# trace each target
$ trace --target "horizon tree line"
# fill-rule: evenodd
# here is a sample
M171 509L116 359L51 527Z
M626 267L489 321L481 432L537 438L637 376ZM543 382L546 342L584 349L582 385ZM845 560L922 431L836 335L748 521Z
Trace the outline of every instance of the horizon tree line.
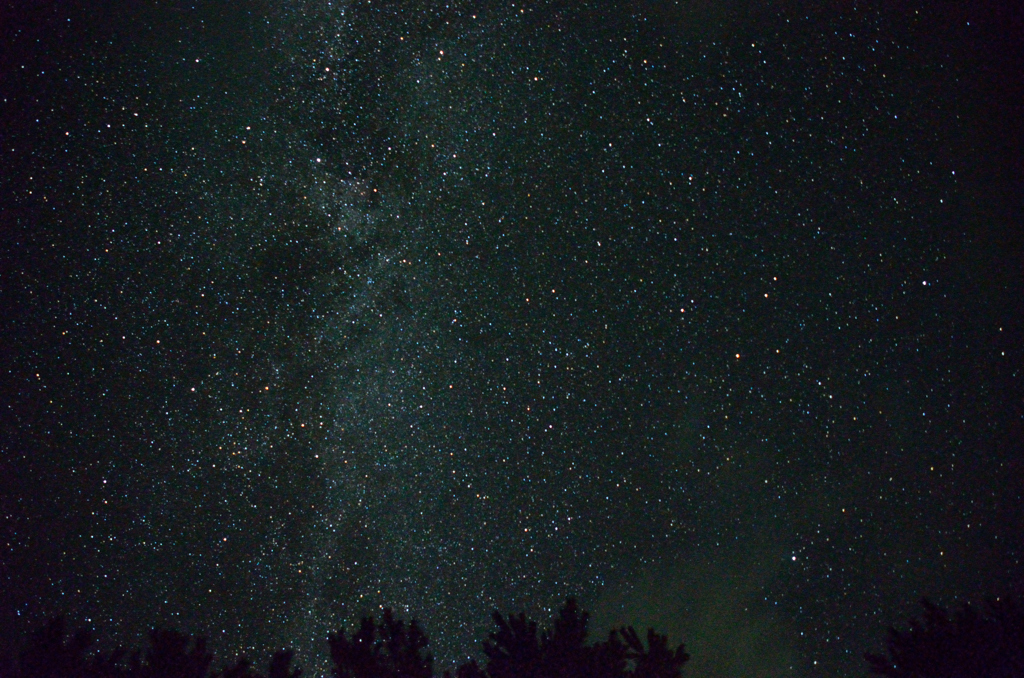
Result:
M644 639L631 625L610 631L605 639L587 644L589 613L581 609L574 598L568 598L549 628L542 629L524 613L503 615L496 611L491 615L495 628L483 643L483 665L473 659L442 675L446 678L679 678L690 656L682 643L672 648L667 636L649 628ZM978 608L965 604L951 612L924 599L921 619L911 619L907 630L887 629L885 654L864 653L869 673L894 678L1024 678L1024 598L991 599ZM274 653L264 675L244 656L219 670L213 670L214 657L203 636L191 636L172 629L152 629L146 649L102 651L93 649L94 635L88 628L69 633L65 620L58 616L29 635L14 662L0 663L0 678L302 678L302 669L293 667L294 651L285 648ZM330 678L433 678L436 673L427 635L414 619L408 623L386 608L379 619L366 615L351 634L339 629L327 638L332 665Z

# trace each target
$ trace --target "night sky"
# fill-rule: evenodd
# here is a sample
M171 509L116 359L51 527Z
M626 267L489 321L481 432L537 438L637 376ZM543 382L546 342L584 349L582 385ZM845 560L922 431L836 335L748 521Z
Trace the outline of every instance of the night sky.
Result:
M211 2L124 0L85 7L39 1L0 11L0 646L53 613L96 627L111 642L136 643L154 623L208 635L223 660L242 650L262 664L273 645L292 645L306 669L322 668L326 634L386 605L423 622L442 668L478 652L494 608L548 617L568 595L578 595L599 631L624 622L654 626L687 643L690 676L859 676L890 623L903 623L924 595L944 604L1024 590L1023 314L1024 14L966 3L846 3L811 11L749 2L425 2L310 0Z

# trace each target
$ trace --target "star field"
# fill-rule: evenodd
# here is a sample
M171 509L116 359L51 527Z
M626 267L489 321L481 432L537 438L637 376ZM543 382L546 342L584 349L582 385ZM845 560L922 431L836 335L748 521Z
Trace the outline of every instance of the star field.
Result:
M59 612L129 643L155 623L207 634L220 656L295 646L300 666L323 671L326 633L387 605L422 621L442 668L477 653L493 608L549 615L568 595L580 596L599 629L626 622L654 626L687 643L693 675L862 675L887 626L909 616L922 595L945 603L1011 591L1021 583L1021 154L1021 48L1003 34L1021 18L1001 11L909 5L806 11L697 3L580 4L391 3L309 0L281 3L114 3L104 8L50 8L7 22L0 86L2 377L0 621L13 634Z

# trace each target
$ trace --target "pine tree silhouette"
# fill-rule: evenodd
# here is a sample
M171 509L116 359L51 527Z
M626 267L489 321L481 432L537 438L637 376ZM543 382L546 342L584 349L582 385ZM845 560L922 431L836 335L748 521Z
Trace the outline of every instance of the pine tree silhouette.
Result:
M271 659L267 678L301 678L302 674L302 670L298 668L294 669L290 668L294 657L294 652L288 648L275 652Z
M888 630L886 655L865 654L872 673L895 678L1007 678L1024 676L1024 606L1020 600L1008 599L990 601L979 611L965 604L951 617L947 611L925 599L921 602L924 610L922 620L911 619L909 630L901 632L892 627Z
M610 633L607 641L587 646L588 613L582 611L571 597L560 611L552 630L543 632L538 640L537 623L526 619L525 612L505 618L496 611L493 617L498 628L484 644L484 651L489 660L483 673L475 665L467 669L465 678L485 675L489 678L678 678L685 663L689 658L682 644L673 650L668 647L667 636L659 635L649 628L646 648L633 627L626 627Z
M486 673L491 678L540 678L540 660L541 654L536 622L527 621L525 613L521 613L517 616L510 615L507 621L496 611L491 615L499 630L489 634L490 640L484 642L484 652L488 659Z
M538 624L522 613L506 617L495 610L493 617L496 628L483 643L486 667L470 661L457 668L454 678L678 678L688 657L682 644L671 650L666 636L648 630L646 647L632 626L609 632L607 640L587 645L589 615L570 597L549 628L540 633ZM264 678L245 657L213 673L213 658L204 637L193 637L170 629L153 629L145 651L91 652L92 634L82 629L69 636L63 618L53 619L30 636L12 670L5 670L2 678ZM386 608L379 622L368 616L363 618L357 631L350 636L341 630L328 638L334 678L433 678L433 657L427 650L428 638L415 620L407 624ZM292 668L293 651L283 649L273 655L266 678L301 678L302 670Z
M628 627L619 630L629 648L625 656L634 663L634 670L629 674L637 678L678 678L681 674L682 667L689 658L682 643L674 650L669 649L667 636L657 634L652 627L648 629L646 650L633 627Z
M243 657L238 659L234 665L224 669L215 675L215 678L260 678L259 674L254 671L249 660Z
M62 618L55 618L48 621L42 628L31 634L26 645L19 656L19 673L24 678L77 678L86 676L87 657L86 652L93 643L92 634L84 629L77 630L68 640L66 636L66 621Z
M150 634L150 646L145 653L145 663L140 667L132 667L139 672L133 674L139 678L206 678L209 673L213 657L207 650L205 637L198 637L193 640L190 636L168 629L154 629Z
M542 674L550 676L563 676L567 678L583 678L591 674L592 648L585 647L589 614L580 610L575 600L570 598L560 611L552 631L543 633L541 642Z
M92 633L86 630L78 630L68 638L64 618L54 618L30 636L19 656L17 664L3 673L2 678L263 678L244 657L239 659L233 664L213 674L210 670L213 660L203 637L194 638L172 630L154 629L149 636L149 645L145 652L137 650L130 654L122 647L108 653L98 652L87 654L92 645ZM294 653L290 650L281 650L272 657L267 678L301 678L302 670L290 668Z
M424 652L429 641L415 620L408 625L395 617L390 609L385 609L380 624L375 624L373 617L363 617L359 630L349 640L342 630L330 636L329 645L336 678L430 678L433 674L433 655Z

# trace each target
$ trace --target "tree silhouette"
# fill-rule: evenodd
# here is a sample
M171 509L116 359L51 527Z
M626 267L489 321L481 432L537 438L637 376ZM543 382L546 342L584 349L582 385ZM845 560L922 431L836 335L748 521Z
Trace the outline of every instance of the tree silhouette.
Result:
M198 637L193 640L191 637L173 630L155 629L150 633L150 646L145 654L146 661L135 675L139 678L204 678L208 675L213 658L212 654L207 651L205 637Z
M19 655L17 665L2 673L13 678L263 678L245 657L238 659L235 664L215 673L210 671L214 656L207 649L205 638L195 638L172 630L154 629L149 636L149 645L144 653L138 650L129 654L123 647L108 653L100 652L88 654L93 642L91 631L81 629L68 637L64 618L53 618L31 635ZM301 670L290 668L294 653L290 650L281 650L272 656L268 678L301 678Z
M570 598L560 612L554 623L554 628L549 632L542 634L541 646L542 662L542 673L551 676L564 676L568 678L582 678L591 674L589 670L593 654L592 648L585 647L589 614L580 610L575 600Z
M491 678L539 678L541 650L537 634L537 623L532 621L527 621L525 613L521 613L517 616L510 615L507 621L496 610L492 616L499 629L489 635L490 641L484 641L484 652L488 658L487 673Z
M504 615L496 611L491 615L496 627L483 643L484 667L472 660L458 667L453 678L679 678L689 657L683 645L671 648L667 636L648 629L645 642L632 626L610 631L606 640L587 644L589 615L570 597L558 613L550 629L542 629L524 613ZM888 629L885 654L864 654L872 673L893 678L1024 678L1024 599L1011 598L991 600L979 609L965 605L952 613L924 599L921 619L912 619L906 631ZM213 657L203 637L192 637L173 630L153 629L145 651L119 649L108 653L92 651L92 632L82 629L69 635L64 618L54 618L29 635L15 662L0 665L0 678L263 678L245 658L212 673ZM334 678L433 678L433 658L427 651L428 639L415 620L407 624L386 608L379 623L368 615L350 637L341 630L328 638ZM273 655L266 678L301 678L302 670L291 668L294 652L282 649Z
M414 619L409 625L394 617L391 609L385 609L380 624L375 623L373 617L364 617L359 630L349 640L343 630L329 636L329 645L336 678L430 678L433 674L433 656L424 652L429 641Z
M22 676L36 678L75 678L87 675L87 660L86 653L93 643L92 635L88 630L79 629L70 638L66 638L66 624L64 618L54 618L47 622L43 627L31 634L19 657L19 669Z
M271 659L267 678L300 678L302 674L302 669L292 669L290 665L295 654L289 648L275 653ZM253 669L250 661L243 657L238 659L234 665L226 668L215 674L213 678L264 678Z
M677 678L689 657L682 644L673 650L669 649L667 637L649 629L646 648L632 626L610 632L607 641L586 645L588 616L571 597L560 611L552 630L543 632L538 640L537 623L527 619L524 613L509 616L507 620L497 611L493 616L497 629L484 644L484 652L488 659L484 675L495 678ZM478 667L467 672L467 678L473 678Z
M589 615L571 597L558 613L550 629L540 631L538 623L521 613L506 617L496 611L493 615L496 628L482 644L487 663L482 667L472 660L457 668L454 678L678 678L688 657L682 645L670 649L667 637L648 629L646 646L632 626L610 631L607 640L587 645ZM69 636L63 618L51 620L28 638L10 678L263 678L245 657L218 671L211 671L213 659L204 637L193 637L170 629L153 629L145 651L91 652L92 634L82 629ZM334 678L433 678L433 658L427 650L428 638L415 620L407 624L386 608L379 622L369 616L363 618L357 630L349 636L342 630L328 637ZM280 650L271 659L267 678L301 678L301 670L291 668L292 650Z
M290 649L283 649L274 653L271 659L267 678L301 678L302 674L302 670L298 668L292 670L291 663L294 658L294 652Z
M234 665L226 668L217 674L215 678L259 678L259 674L252 669L251 663L248 659L243 657L238 659Z
M631 675L637 678L676 678L681 675L682 666L689 660L689 655L685 652L683 643L673 650L669 649L667 636L657 634L652 627L648 629L646 650L632 626L620 630L628 648L626 658L634 662L634 668Z
M897 678L959 678L968 676L982 678L1006 678L1024 676L1024 607L1020 600L1008 599L989 601L980 612L965 604L951 616L947 611L925 599L921 603L925 610L921 620L911 619L909 630L902 632L890 627L887 638L887 655L865 654L872 673Z

